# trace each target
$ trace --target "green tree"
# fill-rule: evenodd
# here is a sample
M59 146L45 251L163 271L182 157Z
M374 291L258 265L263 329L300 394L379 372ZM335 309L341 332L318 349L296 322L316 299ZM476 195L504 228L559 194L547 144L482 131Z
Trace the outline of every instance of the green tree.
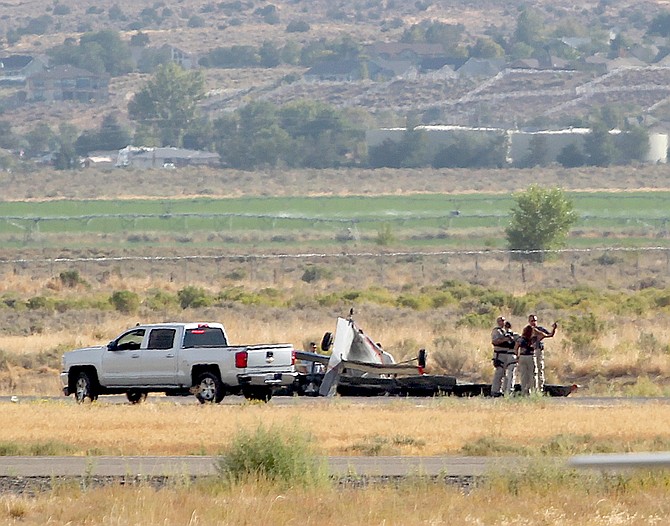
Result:
M273 68L279 65L281 61L281 56L280 51L276 44L272 42L268 41L264 41L259 50L260 64L262 67L269 68Z
M131 141L129 131L124 127L120 125L114 113L104 116L98 134L99 145L102 150L114 150L123 148L129 145Z
M133 69L130 57L129 47L121 38L117 31L109 30L104 30L94 33L87 33L81 36L78 46L69 41L48 50L54 64L69 64L98 73L106 72L113 76L118 76L129 72Z
M300 46L294 41L290 40L280 49L280 59L282 63L293 65L296 65L300 63L300 59L301 51Z
M648 33L652 35L658 35L664 37L670 36L670 12L665 11L660 13L653 18L649 26Z
M615 158L616 151L612 137L607 126L603 123L596 123L592 128L591 132L586 135L584 142L584 149L587 154L588 160L588 164L595 166L609 166Z
M556 159L558 163L567 168L572 168L582 166L586 163L586 157L575 143L571 143L562 148Z
M646 129L638 126L634 126L629 130L621 134L617 141L618 145L619 159L622 163L627 163L633 160L643 160L648 153L650 146L649 139L649 135Z
M547 137L545 135L537 134L531 137L527 154L521 163L522 167L528 168L536 166L542 166L547 163L548 147Z
M128 108L130 118L151 129L155 137L160 138L161 144L165 146L180 146L183 134L190 127L197 115L197 103L204 95L204 77L200 71L188 72L173 62L159 67L152 79L148 81L144 88L137 93L129 103Z
M54 157L53 163L55 168L59 170L74 169L78 164L78 160L74 145L78 134L76 127L68 123L60 123L57 137L58 141L58 150Z
M144 47L148 46L150 42L150 38L148 34L138 31L137 33L131 36L130 41L130 46L140 47Z
M18 143L18 138L14 133L12 129L12 124L8 121L4 120L0 122L0 148L9 149L15 148Z
M478 38L474 46L470 47L470 56L473 57L486 59L503 57L505 54L504 50L500 45L490 38Z
M506 235L509 247L512 251L526 251L519 254L520 258L535 261L543 261L547 255L543 252L534 252L558 248L564 245L569 230L577 218L572 202L566 197L561 189L556 187L548 189L542 188L537 185L531 185L527 190L514 196L516 204L512 211L511 221L506 230Z
M94 150L118 150L130 144L131 140L129 132L119 124L117 119L112 113L103 118L101 126L98 130L87 130L78 137L75 143L75 149L78 155L85 155Z
M517 26L514 35L516 42L521 42L533 47L540 43L543 37L544 27L544 23L542 17L535 10L524 8L517 19Z

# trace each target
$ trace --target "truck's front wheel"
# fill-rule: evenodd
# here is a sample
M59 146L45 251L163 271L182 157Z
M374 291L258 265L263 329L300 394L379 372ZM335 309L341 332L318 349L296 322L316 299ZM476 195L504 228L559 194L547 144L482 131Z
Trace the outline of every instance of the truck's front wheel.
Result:
M210 372L206 372L199 375L196 385L196 397L202 404L207 403L220 403L224 397L224 390L220 378L215 374Z
M74 391L75 395L75 399L77 403L84 403L88 397L92 401L96 400L98 396L94 389L92 380L87 372L80 372L75 382L75 387Z

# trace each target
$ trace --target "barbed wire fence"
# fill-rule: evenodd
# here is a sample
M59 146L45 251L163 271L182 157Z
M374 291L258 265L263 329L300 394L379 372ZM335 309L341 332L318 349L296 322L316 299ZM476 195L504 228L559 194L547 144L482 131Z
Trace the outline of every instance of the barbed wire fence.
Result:
M193 254L172 254L158 255L128 254L93 256L36 256L0 258L0 270L16 275L30 275L33 279L58 277L61 272L75 270L88 280L104 283L110 276L144 278L187 284L247 284L254 287L280 286L291 281L301 281L318 286L318 282L338 281L342 287L384 286L389 284L434 285L452 279L520 290L543 286L613 283L621 287L644 288L648 286L665 286L665 278L670 274L670 247L657 246L643 247L612 247L570 248L554 250L517 251L500 249L415 251L389 250L341 252ZM544 261L529 261L527 257L541 255ZM310 268L324 271L307 273Z

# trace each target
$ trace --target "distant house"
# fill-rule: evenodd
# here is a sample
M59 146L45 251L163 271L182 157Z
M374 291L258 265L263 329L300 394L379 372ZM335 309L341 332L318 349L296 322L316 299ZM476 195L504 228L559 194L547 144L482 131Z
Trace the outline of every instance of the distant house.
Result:
M591 37L561 37L560 42L572 49L577 49L585 47L591 45L592 41Z
M494 76L502 70L505 64L504 59L485 59L469 58L457 71L460 76L474 77L485 76Z
M143 169L158 168L175 168L187 166L217 166L220 162L220 157L217 153L202 151L170 147L159 147L151 148L129 146L119 150L116 165L118 167L131 167Z
M570 65L569 61L558 57L552 56L548 54L540 59L532 58L515 60L507 65L508 68L515 69L546 70L551 69L568 69Z
M641 60L640 60L635 57L631 56L629 57L622 57L616 58L611 60L607 63L608 71L613 71L618 69L622 69L639 68L646 66L647 64Z
M188 70L193 69L198 67L198 58L194 53L189 53L169 44L165 44L159 49L162 51L167 51L170 61L182 67L183 69Z
M59 101L70 101L85 102L104 101L108 99L108 93L109 75L100 75L69 65L62 65L32 76L27 79L27 101L44 101L48 102Z
M0 57L0 79L6 82L17 82L24 83L29 76L43 72L46 68L45 61L36 57L25 55L11 55L6 57Z
M83 167L110 168L114 168L118 155L118 151L114 150L115 151L100 151L90 152L82 161Z
M446 55L443 48L440 44L420 43L403 43L397 42L395 43L377 43L366 46L365 53L372 58L377 57L383 58L387 60L409 60L417 64L423 59L445 57Z
M363 78L363 65L360 60L329 60L316 64L303 74L306 81L340 81L342 82L360 80Z
M366 46L364 51L365 55L369 57L370 61L381 65L396 72L396 74L403 74L413 66L421 72L438 70L447 65L454 66L453 59L447 56L441 44L419 43L407 43L395 42L393 43L377 43ZM461 61L458 66L462 65Z

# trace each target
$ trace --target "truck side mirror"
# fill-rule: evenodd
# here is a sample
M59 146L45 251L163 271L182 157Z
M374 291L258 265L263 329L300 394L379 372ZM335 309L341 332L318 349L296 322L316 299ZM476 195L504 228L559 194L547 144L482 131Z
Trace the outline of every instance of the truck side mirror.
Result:
M113 351L117 349L117 341L113 340L115 341L111 341L107 344L107 348L109 351Z

